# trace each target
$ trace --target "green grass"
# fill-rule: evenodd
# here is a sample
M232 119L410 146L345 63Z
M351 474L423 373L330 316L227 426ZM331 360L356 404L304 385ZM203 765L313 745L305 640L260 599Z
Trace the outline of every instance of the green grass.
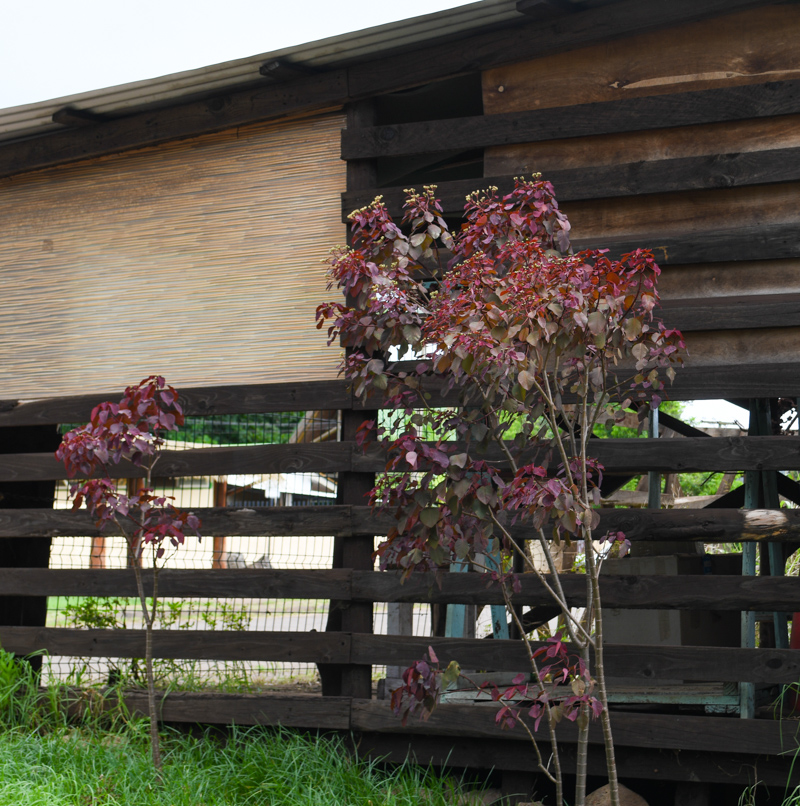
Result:
M146 731L141 727L129 726L123 731L108 733L62 729L43 735L33 735L17 729L0 734L0 806L135 806L217 806L257 804L261 806L413 806L422 803L438 806L455 803L460 787L452 780L409 766L386 772L374 763L353 759L341 741L264 729L234 730L225 742L211 735L194 737L167 732L164 743L165 763L160 781L150 763Z
M194 737L168 728L162 731L163 772L156 774L151 762L147 720L131 719L121 706L113 708L98 690L75 691L59 685L39 690L37 677L28 664L0 649L0 806L246 806L251 803L260 806L441 806L457 802L461 787L453 780L410 765L384 770L375 762L355 759L341 740L266 728L233 729L222 735L210 732Z

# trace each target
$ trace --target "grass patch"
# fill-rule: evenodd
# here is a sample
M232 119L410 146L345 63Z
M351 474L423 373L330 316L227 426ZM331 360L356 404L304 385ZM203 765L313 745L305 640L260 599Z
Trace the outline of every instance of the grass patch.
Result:
M43 735L32 735L22 730L4 731L0 740L0 806L155 806L244 806L248 804L292 806L410 806L422 803L438 806L457 802L461 787L456 781L407 765L388 772L372 762L358 760L349 755L340 740L255 728L232 731L226 741L209 734L198 738L167 731L164 738L164 768L160 781L151 766L145 725L135 724L115 732L86 731L65 728Z

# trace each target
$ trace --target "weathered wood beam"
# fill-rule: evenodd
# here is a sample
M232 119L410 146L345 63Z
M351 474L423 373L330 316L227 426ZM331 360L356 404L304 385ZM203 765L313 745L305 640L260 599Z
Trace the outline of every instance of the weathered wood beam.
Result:
M800 509L764 510L716 509L684 510L609 509L599 509L600 519L599 531L623 531L633 541L699 541L723 543L769 540L790 542L800 540ZM193 509L203 523L203 533L237 536L293 536L303 537L365 533L384 534L392 524L391 516L377 516L366 506L312 506L308 507L289 507ZM0 538L57 537L81 537L115 533L113 526L102 533L87 511L20 509L0 511ZM532 534L528 527L516 525L512 532L522 537Z
M331 408L342 409L356 408L370 411L385 407L384 398L376 396L363 401L354 399L347 383L341 380L233 386L216 386L182 389L180 398L186 414L192 416L202 416L311 410L318 408L321 399ZM677 400L800 396L800 374L796 363L763 363L697 367L687 366L678 371L675 382L667 389L669 398ZM0 400L0 428L30 425L44 425L85 421L94 406L115 395L94 394L53 398L29 402L13 400ZM427 384L432 394L431 405L451 405L456 402L453 396L442 397L436 380Z
M68 106L60 109L53 113L52 118L53 122L66 126L90 126L109 121L108 116L96 113L89 110L80 109L72 106Z
M342 132L341 155L345 160L420 154L596 135L684 126L800 113L800 81L785 81L666 94L529 111L389 125Z
M678 473L703 471L784 470L800 470L800 441L782 436L745 436L739 437L687 438L676 440L646 439L599 439L592 442L592 454L609 473L636 473L650 471ZM301 443L207 448L186 450L164 450L159 459L159 475L165 477L306 472L330 473L337 472L379 473L384 470L387 456L384 448L374 446L363 452L353 441L315 443ZM50 454L7 454L0 465L0 481L37 481L69 478L63 465ZM143 478L144 469L124 462L114 473L120 478ZM505 460L499 446L490 446L485 456L502 467ZM540 461L544 458L533 449L523 456L526 461Z
M701 782L735 784L743 790L753 784L753 769L757 762L758 777L764 785L778 787L781 793L800 784L800 772L788 757L774 757L718 752L725 747L711 746L704 751L668 751L657 748L615 747L615 758L621 779L640 779L669 782ZM398 735L360 732L358 736L358 749L362 756L400 765L410 759L423 766L437 766L453 768L507 770L516 771L529 769L531 748L528 738L517 740L489 741L464 735L451 738L433 735ZM607 773L605 754L601 745L591 745L588 749L588 774L602 779ZM575 774L575 745L562 744L560 751L563 771L568 774ZM730 720L736 731L742 722Z
M793 754L798 747L792 724L785 721L745 720L736 721L724 718L680 715L615 713L612 721L615 745L672 750L701 751L723 747L730 753L750 753L777 756L784 753ZM426 721L410 719L406 727L401 727L386 701L367 701L355 700L352 705L351 729L365 732L388 732L399 735L430 734L442 736L464 736L479 737L488 742L522 738L525 734L521 725L499 735L493 717L495 705L479 706L447 704L438 707ZM559 741L571 744L577 742L577 725L563 719L557 729ZM589 740L591 744L601 744L603 740L599 720L590 725Z
M568 0L517 0L516 5L517 11L523 14L534 17L539 20L560 14L571 13L578 11L579 7Z
M164 569L159 576L160 595L172 597L190 597L286 599L334 599L351 602L402 602L448 604L504 604L500 586L490 586L477 574L444 574L438 580L432 574L414 574L404 583L396 573L339 569L315 570L234 569L226 570L188 570ZM617 609L734 610L792 610L800 597L800 579L793 577L691 576L602 576L601 587L604 606ZM0 569L0 587L8 596L137 596L135 581L131 570L67 569ZM534 575L523 575L514 598L516 604L533 607L552 604L552 597ZM585 601L585 577L565 573L561 580L569 603L579 606ZM150 591L152 574L145 575L145 590Z
M544 178L553 183L559 202L639 195L677 191L738 187L800 180L800 147L771 150L708 155L612 165L592 166L548 171ZM514 178L511 174L438 183L436 193L447 215L463 213L466 195L474 190L495 186L501 195L513 190ZM351 191L342 194L342 217L345 222L349 213L370 203L377 195L381 195L390 213L396 217L401 216L405 199L404 186Z
M422 658L432 641L431 637L397 636L341 633L248 631L244 632L156 630L153 636L154 658L334 663L401 665ZM606 645L606 672L609 677L627 677L646 683L664 679L690 679L700 681L786 683L795 682L800 674L800 650L788 650L669 646L610 645ZM0 627L0 643L7 651L25 655L45 648L50 654L89 657L143 657L146 631L20 627ZM521 641L437 638L433 642L436 653L443 665L457 659L463 666L496 671L518 671L529 668L525 645Z
M645 234L641 236L598 242L597 238L576 238L571 241L575 251L592 248L608 248L613 259L639 248L652 249L658 263L662 266L701 263L766 260L800 257L800 227L796 222L773 224L696 232L681 235Z
M321 399L329 409L344 409L352 407L352 396L348 383L340 380L196 387L180 390L180 402L187 416L208 416L224 414L254 414L312 410L318 408ZM0 400L0 426L44 425L87 421L93 407L106 400L119 398L119 392L53 398L28 402Z

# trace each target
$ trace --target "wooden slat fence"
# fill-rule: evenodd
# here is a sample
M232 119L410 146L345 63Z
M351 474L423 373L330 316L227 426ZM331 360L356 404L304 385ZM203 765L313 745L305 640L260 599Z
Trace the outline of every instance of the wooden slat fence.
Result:
M514 641L372 635L363 628L324 633L246 632L159 630L153 638L156 658L313 663L363 671L377 665L401 666L421 657L432 643L442 663L456 658L464 668L510 672L526 670L524 645ZM478 574L417 576L403 582L397 574L347 567L316 571L259 569L204 570L162 570L159 583L161 596L282 599L330 599L352 607L387 602L488 605L503 602L501 593ZM164 719L212 722L271 723L364 733L385 749L388 738L401 743L410 735L499 739L514 747L519 733L497 734L487 706L444 705L427 723L413 721L403 730L384 701L370 701L358 696L290 697L170 694L162 702ZM658 686L665 681L748 682L780 686L800 681L800 651L720 647L608 645L607 673ZM602 594L607 607L630 609L792 611L800 600L800 579L728 576L682 577L605 575ZM800 440L789 437L681 438L670 440L596 440L596 454L611 472L710 470L800 469ZM729 752L776 756L797 745L795 722L738 720L681 715L617 713L614 726L620 747L712 752L723 744ZM800 542L799 510L648 510L602 509L600 529L624 529L633 539L731 542L756 541ZM172 451L161 460L160 471L172 475L290 472L376 472L386 459L378 450L362 454L349 441L317 445L283 445ZM332 535L344 538L385 533L390 521L357 504L326 507L222 508L198 510L206 534L315 536ZM94 630L2 625L0 645L21 655L44 649L55 655L94 657L142 657L145 636L142 630ZM7 596L134 596L135 588L131 570L0 568L0 590ZM343 384L326 385L293 386L291 396L282 397L288 388L250 387L240 395L230 389L189 390L183 394L190 412L305 409L324 400L358 413ZM0 538L17 539L98 535L98 530L84 510L0 509ZM91 398L8 405L0 415L0 425L39 424L84 418ZM0 480L63 479L58 462L45 454L14 454L1 457ZM532 607L549 604L547 593L536 578L525 576L515 601ZM578 605L584 599L584 578L566 575L563 582L568 599ZM575 740L571 725L559 729L568 745ZM141 708L140 695L131 693L128 707ZM121 468L121 477L136 477L135 468Z

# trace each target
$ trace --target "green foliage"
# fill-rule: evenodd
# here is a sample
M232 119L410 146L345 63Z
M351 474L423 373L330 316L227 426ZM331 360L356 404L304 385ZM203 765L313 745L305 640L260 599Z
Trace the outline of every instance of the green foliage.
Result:
M232 731L225 741L210 733L197 738L169 731L164 733L164 768L158 775L148 760L147 734L142 723L133 722L124 729L112 733L65 728L46 736L32 736L22 730L6 733L0 745L0 806L172 806L262 806L268 804L295 806L343 806L348 803L379 806L444 806L467 801L463 783L408 764L387 771L375 762L353 758L343 740L310 737L260 728Z
M192 630L201 623L209 630L248 631L252 617L248 608L217 600L198 602L175 599L159 599L154 605L152 599L147 599L148 608L154 613L154 629L169 629ZM213 687L225 690L250 689L249 672L245 663L237 661L226 662L218 671L213 682L197 661L184 661L165 658L153 660L154 676L159 685L184 690ZM67 623L74 628L97 629L123 629L135 627L136 603L133 599L117 597L88 597L72 600L63 610ZM123 687L134 687L144 685L142 658L122 659L116 664L108 663L97 669L95 658L76 659L68 680L75 685L89 685L98 678L111 680Z
M244 414L226 416L202 417L186 416L184 425L177 430L166 435L166 439L202 444L257 444L288 443L301 419L305 416L305 412L288 412L286 413Z

